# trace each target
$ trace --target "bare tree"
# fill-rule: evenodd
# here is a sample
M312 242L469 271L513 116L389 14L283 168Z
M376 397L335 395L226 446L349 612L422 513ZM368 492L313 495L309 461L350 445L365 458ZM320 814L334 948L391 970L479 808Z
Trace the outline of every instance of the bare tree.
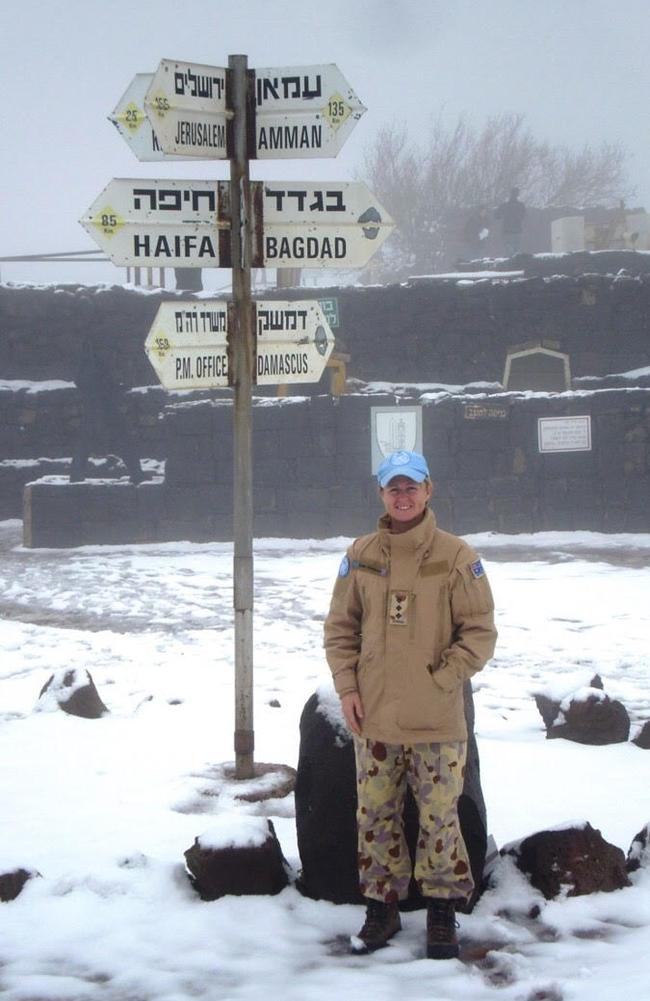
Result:
M451 126L436 118L423 148L410 140L406 130L393 125L382 128L366 150L361 172L380 201L395 219L397 230L371 265L369 277L376 279L398 278L419 270L440 270L449 258L450 227L458 222L459 214L483 205L493 207L503 201L513 187L519 187L524 202L533 207L613 205L630 194L625 174L627 154L618 144L586 145L578 151L536 139L520 114L506 113L488 118L481 128L474 127L462 116Z

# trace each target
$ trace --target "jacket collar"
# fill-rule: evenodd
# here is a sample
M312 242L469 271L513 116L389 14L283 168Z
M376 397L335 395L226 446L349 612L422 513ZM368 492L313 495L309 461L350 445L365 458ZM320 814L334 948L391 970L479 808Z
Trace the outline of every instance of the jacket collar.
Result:
M390 533L390 518L388 514L383 515L378 521L378 529L382 548L387 551L415 551L421 548L431 548L434 533L436 529L436 519L431 509L427 507L420 523L404 533Z

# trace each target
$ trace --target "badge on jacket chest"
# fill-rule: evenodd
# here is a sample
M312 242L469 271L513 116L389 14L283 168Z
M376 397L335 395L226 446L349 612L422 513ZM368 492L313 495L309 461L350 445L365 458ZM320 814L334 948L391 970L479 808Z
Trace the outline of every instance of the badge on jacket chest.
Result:
M406 625L408 622L408 616L409 594L403 590L390 591L389 614L389 623L392 625Z

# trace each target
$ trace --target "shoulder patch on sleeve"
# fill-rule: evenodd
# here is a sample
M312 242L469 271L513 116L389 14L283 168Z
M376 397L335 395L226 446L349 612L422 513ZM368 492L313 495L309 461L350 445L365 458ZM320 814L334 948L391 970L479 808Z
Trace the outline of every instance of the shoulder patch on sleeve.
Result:
M343 558L340 564L338 573L339 577L345 577L349 574L350 570L350 561L347 555L343 557Z
M485 576L485 572L482 563L483 562L479 559L469 565L473 576L478 579L478 578Z

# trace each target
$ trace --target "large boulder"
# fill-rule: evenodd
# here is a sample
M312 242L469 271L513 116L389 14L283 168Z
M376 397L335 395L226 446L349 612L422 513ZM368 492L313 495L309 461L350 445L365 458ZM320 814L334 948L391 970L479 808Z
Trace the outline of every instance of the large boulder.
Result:
M54 709L58 708L71 715L89 719L99 718L109 711L102 701L91 676L87 670L79 669L66 669L54 673L40 691L38 709Z
M627 855L626 868L628 873L634 872L641 868L650 868L650 822L634 837Z
M214 900L226 895L275 895L288 885L287 864L283 856L272 822L268 819L237 814L222 814L215 818L213 826L195 839L194 844L184 853L188 875L192 884L203 900Z
M576 896L599 892L609 892L630 885L626 870L625 857L621 849L605 841L600 832L587 823L538 832L520 841L504 847L500 854L512 856L517 866L546 899L553 899L562 893L568 896Z
M295 793L297 838L302 869L297 886L305 895L338 903L358 903L363 900L358 887L356 811L356 779L353 742L342 717L339 700L330 684L310 697L303 710L300 722L300 746ZM460 824L470 859L473 877L477 888L482 884L487 842L487 825L485 804L481 788L478 750L474 733L474 709L471 682L464 686L465 710L469 737L464 789L459 801ZM413 860L418 830L417 808L409 789L406 799L404 825L407 843ZM423 906L423 900L412 879L407 907Z
M542 693L535 694L535 700L547 730L547 739L563 738L579 743L593 745L602 745L627 741L629 736L630 720L626 709L619 701L611 699L604 691L601 678L597 674L591 682L559 700Z

